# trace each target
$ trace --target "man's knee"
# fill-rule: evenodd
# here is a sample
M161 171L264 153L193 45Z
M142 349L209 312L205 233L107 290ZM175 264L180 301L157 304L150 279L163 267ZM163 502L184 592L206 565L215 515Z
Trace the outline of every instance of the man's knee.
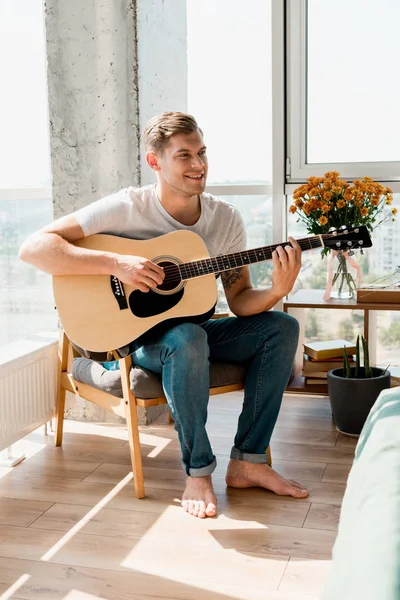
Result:
M252 317L257 323L257 327L265 330L266 335L268 337L273 333L289 341L293 342L293 344L297 344L299 336L299 325L298 320L286 313L279 311L269 311L257 314Z
M188 360L195 360L201 358L208 358L209 352L209 348L207 335L203 328L193 323L188 322L177 325L169 330L165 337L165 345L169 352L180 353L187 357Z

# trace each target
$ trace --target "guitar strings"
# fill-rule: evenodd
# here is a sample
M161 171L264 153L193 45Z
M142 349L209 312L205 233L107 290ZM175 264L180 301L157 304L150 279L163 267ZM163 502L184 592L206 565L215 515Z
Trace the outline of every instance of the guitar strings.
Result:
M171 265L164 268L165 277L163 283L163 284L170 283L180 283L183 279L180 273L176 274L180 266L186 266L190 271L191 265L190 261L181 265ZM311 236L297 240L301 248L306 250L317 249L312 247L312 241L320 241L320 236ZM231 254L229 256L235 259L244 253L257 253L258 248ZM223 260L224 255L214 257L210 257L196 261L192 261L195 263L209 260L214 261ZM336 238L340 235L345 235L343 234L337 234L322 234L323 239ZM281 244L271 245L272 246L261 247L264 253L264 248L268 248L270 250L280 245ZM241 266L245 266L245 264L229 267L233 269ZM263 262L268 260L271 258L264 257L262 261L258 262ZM201 273L192 273L196 276L201 276ZM221 269L221 273L225 270L231 270L229 269ZM195 269L193 265L191 269ZM221 264L223 268L225 265ZM289 243L283 243L287 245ZM211 273L205 273L206 275ZM272 251L271 256L272 258Z

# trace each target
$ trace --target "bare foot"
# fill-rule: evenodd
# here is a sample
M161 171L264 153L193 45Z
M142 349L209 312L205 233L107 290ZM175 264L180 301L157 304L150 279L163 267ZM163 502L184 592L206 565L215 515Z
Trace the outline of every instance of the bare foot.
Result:
M217 511L217 501L213 489L211 475L201 477L188 477L185 490L182 496L182 505L187 512L199 518L212 517L216 515Z
M308 490L296 481L286 479L282 477L267 464L255 464L244 461L231 459L228 466L226 477L226 484L231 487L237 488L260 487L270 490L279 495L285 495L297 498L304 498L308 496Z

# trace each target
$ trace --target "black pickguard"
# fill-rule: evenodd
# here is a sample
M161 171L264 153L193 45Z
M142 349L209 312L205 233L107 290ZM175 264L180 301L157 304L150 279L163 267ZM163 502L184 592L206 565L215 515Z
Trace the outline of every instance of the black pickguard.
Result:
M129 306L133 315L140 318L145 318L161 314L172 308L178 304L182 298L184 293L184 288L183 288L174 294L163 295L155 293L151 290L145 293L138 290L131 292L129 299Z

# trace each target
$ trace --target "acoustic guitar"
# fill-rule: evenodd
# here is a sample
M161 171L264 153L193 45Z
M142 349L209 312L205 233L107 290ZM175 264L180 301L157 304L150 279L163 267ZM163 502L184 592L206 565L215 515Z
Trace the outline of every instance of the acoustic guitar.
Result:
M142 256L163 267L165 275L163 284L146 293L134 289L111 275L70 275L53 277L54 295L61 322L70 340L78 346L91 352L109 352L127 345L166 320L187 319L196 322L204 322L212 316L217 300L216 274L243 266L270 260L277 245L286 246L289 242L256 248L232 254L210 257L204 242L197 234L183 230L166 234L150 240L140 241L104 234L92 235L75 242L76 246L128 255ZM373 246L366 226L342 228L336 231L297 240L303 251L321 248L349 250Z

